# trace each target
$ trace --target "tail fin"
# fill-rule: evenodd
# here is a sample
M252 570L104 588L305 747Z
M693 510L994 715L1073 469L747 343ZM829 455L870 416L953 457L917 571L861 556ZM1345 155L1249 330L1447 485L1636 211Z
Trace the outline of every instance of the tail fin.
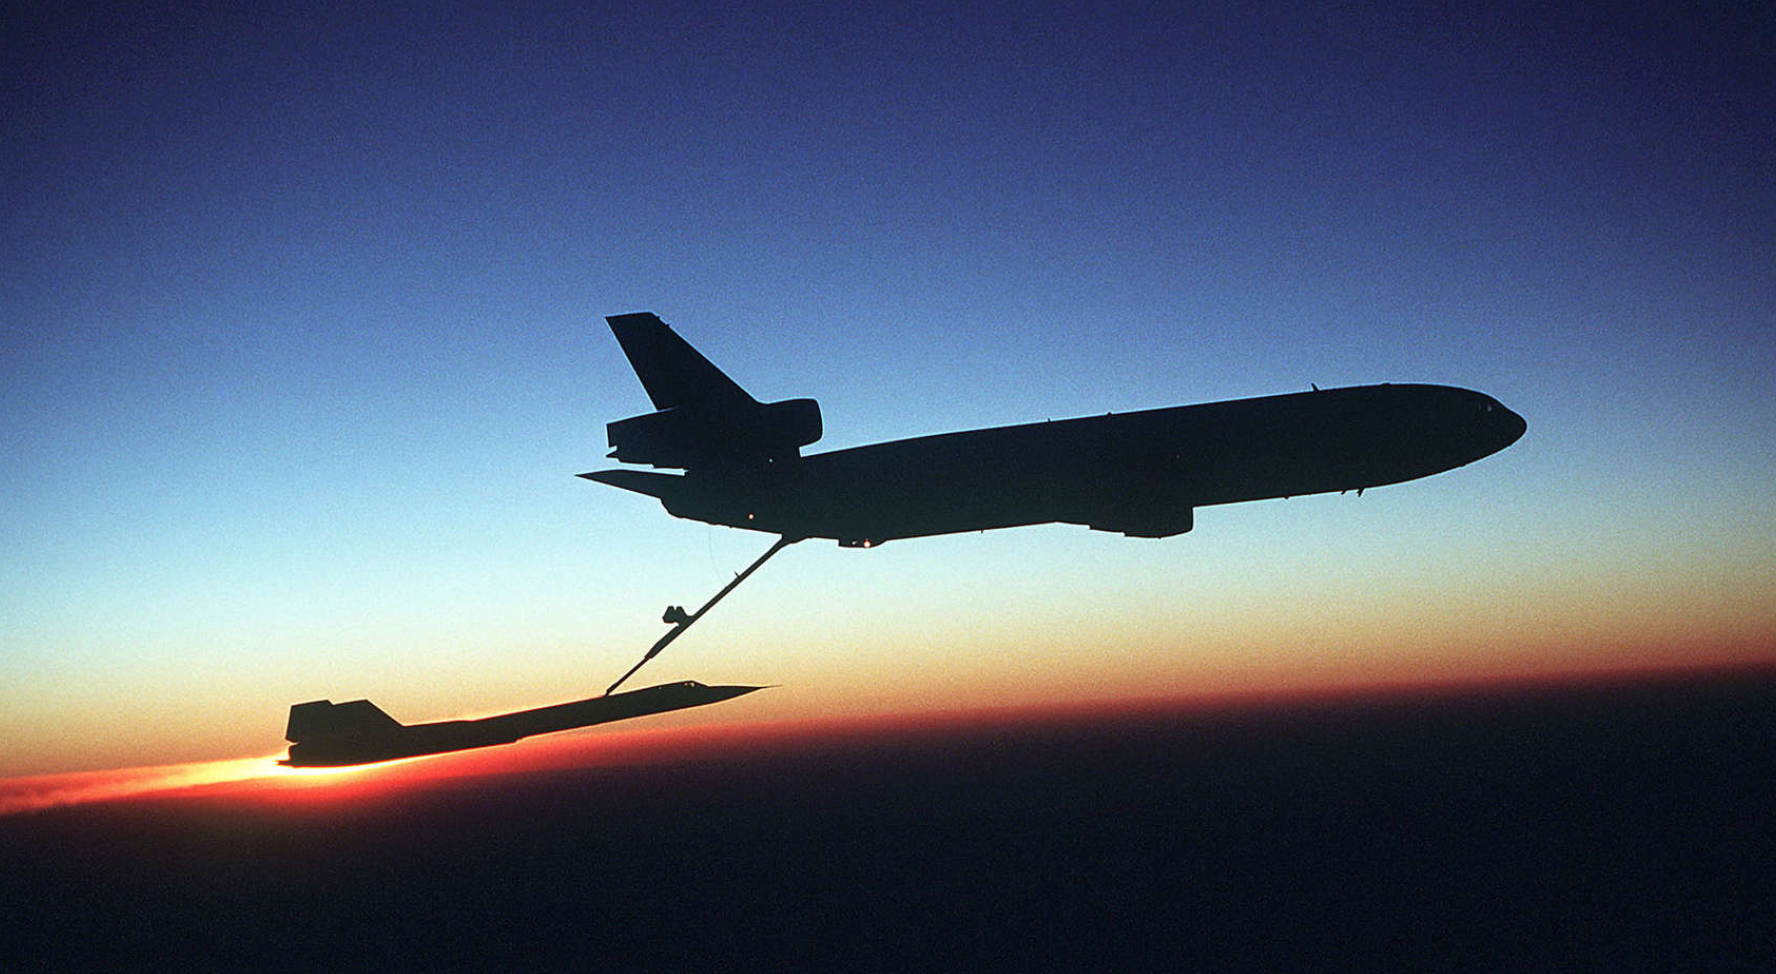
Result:
M653 313L634 313L607 317L607 321L656 409L687 408L718 413L759 405L757 401Z
M334 704L327 700L319 700L292 705L287 726L286 740L292 742L363 732L386 732L404 726L367 700L360 700Z
M767 464L799 456L799 449L818 440L823 432L818 404L812 398L759 403L651 312L609 316L607 320L657 411L606 424L612 459L669 468L740 467Z

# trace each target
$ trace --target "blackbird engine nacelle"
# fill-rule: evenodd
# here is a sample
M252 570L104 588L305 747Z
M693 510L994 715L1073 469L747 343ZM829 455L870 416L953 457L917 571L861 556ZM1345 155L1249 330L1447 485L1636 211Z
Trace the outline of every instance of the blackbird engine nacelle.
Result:
M756 463L798 456L800 448L818 441L824 432L817 400L803 398L725 409L720 414L683 405L606 424L608 441L613 450L608 457L622 462L683 469L714 464Z

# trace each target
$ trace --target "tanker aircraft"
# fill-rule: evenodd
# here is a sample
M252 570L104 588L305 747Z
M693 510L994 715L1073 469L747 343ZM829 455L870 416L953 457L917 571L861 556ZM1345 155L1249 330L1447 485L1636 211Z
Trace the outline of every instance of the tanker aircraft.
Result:
M799 451L823 436L820 408L812 398L760 403L651 312L606 318L657 411L607 424L611 459L684 473L615 469L580 474L585 478L657 498L673 516L795 538L828 538L845 547L870 547L895 539L1060 522L1137 537L1162 538L1192 531L1196 508L1326 492L1360 491L1444 472L1498 452L1524 435L1526 421L1488 395L1445 385L1383 383L930 435L803 456Z
M611 459L657 469L620 468L579 474L584 478L657 498L673 516L778 535L777 542L693 614L669 605L662 621L672 626L606 693L611 693L772 556L804 538L827 538L845 547L869 548L890 540L1060 522L1136 537L1162 538L1190 532L1199 507L1308 494L1364 490L1448 471L1502 450L1524 435L1526 421L1487 394L1444 385L1383 383L922 436L803 456L800 451L824 435L820 408L810 397L760 403L651 312L606 318L656 411L606 424Z

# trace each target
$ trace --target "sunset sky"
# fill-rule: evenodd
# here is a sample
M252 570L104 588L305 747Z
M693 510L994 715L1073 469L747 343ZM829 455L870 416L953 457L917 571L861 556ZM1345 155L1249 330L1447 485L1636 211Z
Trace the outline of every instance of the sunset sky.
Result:
M1488 392L1528 420L1526 437L1501 454L1429 479L1368 492L1201 509L1193 533L1155 542L1057 525L897 542L866 552L812 540L784 551L634 681L776 684L775 689L653 723L711 725L1776 660L1776 17L1766 8L1323 5L890 5L511 4L451 11L424 5L224 5L14 13L0 43L7 144L0 152L0 777L273 755L291 702L367 697L406 722L499 712L599 693L660 636L666 604L698 605L769 545L770 537L673 519L656 502L573 477L606 466L604 424L651 408L602 316L653 310L759 399L818 398L830 449L931 432L1372 382L1441 382Z

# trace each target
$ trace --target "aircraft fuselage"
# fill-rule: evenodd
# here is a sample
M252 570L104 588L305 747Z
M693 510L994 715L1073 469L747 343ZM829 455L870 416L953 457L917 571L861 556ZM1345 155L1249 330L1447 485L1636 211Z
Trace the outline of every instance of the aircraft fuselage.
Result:
M1448 471L1503 449L1522 435L1525 421L1487 395L1450 386L1402 384L1351 387L932 435L773 461L763 466L694 471L680 475L605 470L587 477L656 495L674 516L792 536L834 538L842 544L862 546L902 538L1056 522L1075 523L1136 536L1162 537L1190 531L1196 507L1289 496L1376 487Z
M292 743L282 764L294 767L343 767L506 744L528 737L719 702L759 689L751 686L707 686L690 680L485 718L402 725L365 699L336 705L323 699L292 706L286 737Z

